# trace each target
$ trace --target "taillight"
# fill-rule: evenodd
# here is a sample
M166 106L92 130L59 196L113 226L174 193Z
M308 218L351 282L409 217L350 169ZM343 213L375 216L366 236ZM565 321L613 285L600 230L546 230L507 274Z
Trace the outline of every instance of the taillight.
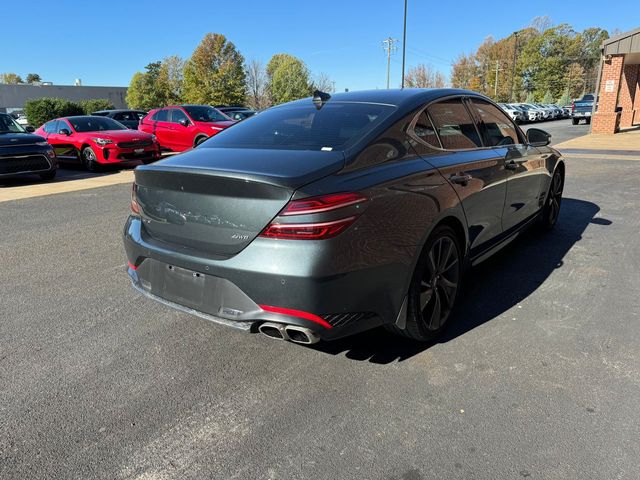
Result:
M131 198L130 206L131 212L135 215L139 215L140 213L140 209L139 204L138 204L136 195L137 187L135 181L132 185Z
M264 237L294 240L319 240L333 238L348 228L359 217L361 204L369 200L366 196L356 193L337 193L291 201L281 212L263 231L260 236ZM319 214L345 209L345 218L334 219L327 221L280 223L279 218L284 217Z

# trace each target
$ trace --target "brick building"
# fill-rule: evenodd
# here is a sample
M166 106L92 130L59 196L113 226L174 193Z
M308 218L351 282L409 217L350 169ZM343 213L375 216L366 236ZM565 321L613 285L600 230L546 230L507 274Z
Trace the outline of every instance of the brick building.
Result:
M620 128L626 128L634 126L640 126L640 28L614 37L605 41L602 46L602 58L591 129L592 133L615 133L618 122Z

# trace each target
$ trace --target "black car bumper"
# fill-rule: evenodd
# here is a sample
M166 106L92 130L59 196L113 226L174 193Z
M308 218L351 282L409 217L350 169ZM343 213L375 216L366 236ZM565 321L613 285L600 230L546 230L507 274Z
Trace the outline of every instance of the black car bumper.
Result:
M0 177L4 178L18 176L35 173L38 174L43 174L54 171L58 168L58 163L51 146L27 145L18 145L14 146L4 146L0 147Z

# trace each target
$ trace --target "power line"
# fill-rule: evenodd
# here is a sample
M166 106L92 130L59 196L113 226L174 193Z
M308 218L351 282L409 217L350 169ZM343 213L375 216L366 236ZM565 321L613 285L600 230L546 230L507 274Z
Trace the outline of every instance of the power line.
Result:
M397 51L397 43L399 43L399 40L389 37L382 41L383 48L387 54L387 84L386 88L389 89L390 87L390 71L391 55Z

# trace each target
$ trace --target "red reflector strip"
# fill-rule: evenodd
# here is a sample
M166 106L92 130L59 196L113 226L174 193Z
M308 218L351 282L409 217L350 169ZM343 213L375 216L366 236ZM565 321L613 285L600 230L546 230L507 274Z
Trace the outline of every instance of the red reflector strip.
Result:
M127 264L128 268L129 268L135 271L136 269L137 271L137 266L130 262L127 262Z
M261 309L268 312L286 315L306 319L318 324L328 329L333 328L330 324L320 317L311 313L298 310L291 309L279 307L270 306L266 305L259 305Z
M261 234L263 237L300 240L302 239L315 240L331 238L339 234L354 222L357 217L353 216L348 218L330 222L297 224L270 224Z

